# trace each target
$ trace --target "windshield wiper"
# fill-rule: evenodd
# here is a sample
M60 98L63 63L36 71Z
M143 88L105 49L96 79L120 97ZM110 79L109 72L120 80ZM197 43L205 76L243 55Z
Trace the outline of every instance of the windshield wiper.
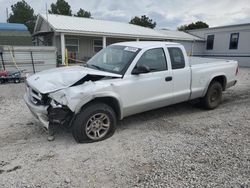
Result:
M105 70L99 66L91 64L88 64L88 65L93 67L99 70Z

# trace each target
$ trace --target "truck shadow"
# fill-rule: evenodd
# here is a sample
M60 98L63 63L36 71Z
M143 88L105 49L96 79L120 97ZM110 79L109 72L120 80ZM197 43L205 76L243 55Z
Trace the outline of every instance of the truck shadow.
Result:
M168 121L173 119L177 116L190 114L205 111L199 106L190 104L190 102L186 102L184 103L176 104L171 106L165 107L158 109L145 112L131 116L127 117L120 121L118 121L117 128L115 134L118 132L121 132L128 129L138 129L142 126L145 130L148 127L147 122L151 121L156 123L160 121L167 121L168 122L164 122L164 127L169 128L178 125L174 123L169 123ZM66 139L70 142L74 141L71 128L63 127L58 127L56 131L56 141L60 140L60 141L64 142ZM152 129L156 128L158 128L153 125L152 124Z
M160 124L160 122L165 121L165 123L161 123L162 124L166 127L176 125L178 124L178 119L177 122L175 120L175 119L180 116L186 116L186 119L189 115L191 120L192 118L192 114L202 114L201 116L205 115L206 114L211 110L207 110L203 108L203 106L196 101L188 101L190 102L185 102L153 110L130 116L125 118L121 121L119 123L117 130L129 129L135 126L146 126L145 124L148 122L154 122L154 126ZM216 109L212 110L213 111L219 110L224 108L231 107L234 105L238 105L242 103L245 103L250 100L250 90L246 89L246 90L237 91L233 90L230 90L224 93L223 94L223 100L219 107Z
M194 113L205 111L199 104L192 104L189 102L183 102L185 103L181 103L153 110L137 114L127 117L120 121L117 127L117 130L130 129L131 127L138 126L143 126L148 122L155 122L156 125L161 121L165 122L166 126L171 125L168 123L175 119L175 117L182 115L182 116L185 115L189 114L190 115Z

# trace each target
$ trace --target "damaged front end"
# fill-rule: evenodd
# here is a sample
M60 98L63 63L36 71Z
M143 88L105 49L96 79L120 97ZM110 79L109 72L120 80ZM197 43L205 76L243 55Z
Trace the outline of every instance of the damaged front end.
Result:
M48 130L51 125L57 125L70 126L74 117L74 115L78 113L82 106L94 98L97 90L103 89L109 87L110 83L95 84L100 80L110 79L115 78L119 78L123 77L120 75L103 71L91 69L85 67L77 66L72 66L70 67L63 67L40 72L32 76L27 78L27 91L24 97L26 103L34 117L40 121L44 127Z
M49 123L59 125L65 126L69 126L73 117L74 113L66 106L56 107L49 106L48 110L47 108L48 113L48 117Z
M36 91L29 86L27 84L27 91L24 97L26 104L35 118L40 121L43 126L48 131L50 123L51 124L56 125L69 126L72 118L74 114L67 106L62 105L58 103L54 100L49 97L48 94L42 94Z

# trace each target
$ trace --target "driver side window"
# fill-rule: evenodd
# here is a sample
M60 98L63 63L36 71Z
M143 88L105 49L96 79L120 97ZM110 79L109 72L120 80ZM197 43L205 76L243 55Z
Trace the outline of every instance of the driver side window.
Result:
M151 49L146 51L140 58L137 63L136 67L144 65L142 66L144 66L148 67L150 70L150 72L154 72L167 70L167 64L165 54L163 48L154 48L156 49Z

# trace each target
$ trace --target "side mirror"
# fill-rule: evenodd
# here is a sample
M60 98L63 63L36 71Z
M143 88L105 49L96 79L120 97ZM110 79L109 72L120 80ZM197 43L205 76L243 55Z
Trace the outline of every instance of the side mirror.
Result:
M150 68L144 65L140 65L142 66L138 66L133 69L131 73L134 75L138 75L143 73L147 73L150 72Z

